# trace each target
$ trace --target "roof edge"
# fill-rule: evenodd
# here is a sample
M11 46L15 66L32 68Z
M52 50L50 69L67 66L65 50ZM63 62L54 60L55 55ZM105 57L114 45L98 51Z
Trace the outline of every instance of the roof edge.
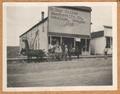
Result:
M87 6L53 6L53 7L58 7L58 8L66 8L66 9L81 10L81 11L91 12L92 10L91 7L87 7ZM52 6L51 6L52 7Z
M96 38L104 36L104 30L100 30L102 31L92 32L91 34L91 38Z
M107 28L112 28L112 26L102 25Z
M40 24L44 23L48 18L47 16L46 18L45 18L41 21L34 25L24 33L19 36L20 37L21 37L25 34L27 33Z

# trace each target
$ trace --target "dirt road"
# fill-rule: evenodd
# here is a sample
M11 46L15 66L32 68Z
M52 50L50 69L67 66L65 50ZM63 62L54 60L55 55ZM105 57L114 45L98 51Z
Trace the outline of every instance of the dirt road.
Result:
M37 63L31 62L33 63L19 62L15 62L17 61L12 62L8 62L7 67L8 79L7 77L8 84L7 82L8 87L34 87L53 86L81 86L106 85L112 85L112 59L110 58L106 59L102 58L81 58L83 59L78 59L70 61L65 61L51 62Z

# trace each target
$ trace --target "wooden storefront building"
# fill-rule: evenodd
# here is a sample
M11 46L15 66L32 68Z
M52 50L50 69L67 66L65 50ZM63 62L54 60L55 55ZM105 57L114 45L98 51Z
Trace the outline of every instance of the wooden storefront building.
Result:
M29 47L29 49L41 49L46 51L47 53L49 46L49 45L54 44L56 40L60 45L63 43L67 45L68 46L72 45L72 48L78 48L80 52L81 55L89 55L90 53L90 47L91 29L91 11L92 11L90 7L80 6L51 6L49 7L48 8L48 17L46 18L44 18L44 12L42 12L42 18L40 22L35 25L23 34L20 37L20 49L24 49L25 47L25 43L22 41L25 39L27 39Z

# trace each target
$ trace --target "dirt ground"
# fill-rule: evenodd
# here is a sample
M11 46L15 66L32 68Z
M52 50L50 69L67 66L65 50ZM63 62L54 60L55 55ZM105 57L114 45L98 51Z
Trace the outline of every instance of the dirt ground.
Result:
M63 61L51 62L37 63L33 62L29 63L17 61L7 62L7 86L10 87L34 87L53 86L93 86L98 85L96 86L107 85L112 85L112 58L105 59L103 58L80 58L82 59L77 59L70 61Z

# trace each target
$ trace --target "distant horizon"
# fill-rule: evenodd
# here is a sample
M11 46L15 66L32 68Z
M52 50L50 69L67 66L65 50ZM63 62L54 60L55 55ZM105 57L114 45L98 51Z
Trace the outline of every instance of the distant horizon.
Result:
M20 45L7 45L7 47L18 47Z

